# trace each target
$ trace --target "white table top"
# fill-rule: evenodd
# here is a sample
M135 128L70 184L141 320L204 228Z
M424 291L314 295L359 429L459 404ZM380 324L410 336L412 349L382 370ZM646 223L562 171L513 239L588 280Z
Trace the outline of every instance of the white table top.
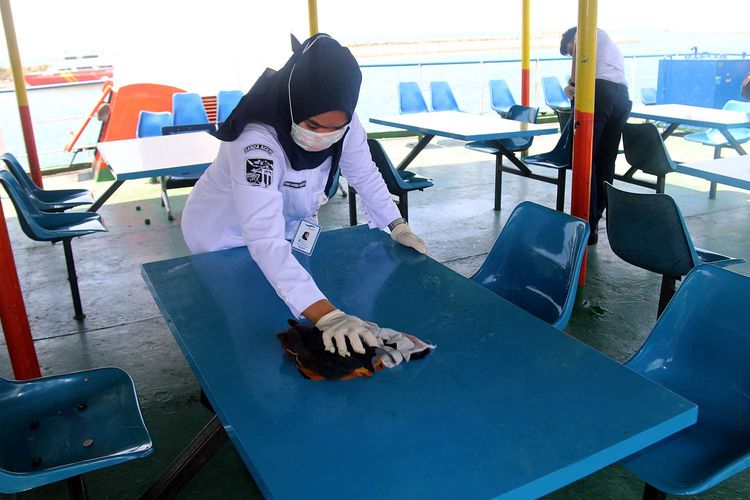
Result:
M700 162L682 164L677 166L677 171L685 174L702 178L722 184L733 186L745 189L750 189L750 155L741 155L741 156L722 158Z
M677 104L663 104L661 105L640 106L633 109L630 114L631 117L655 120L666 122L705 127L725 127L729 128L740 127L750 127L750 113L724 110Z
M206 132L195 132L182 134L103 142L97 145L98 150L111 169L117 180L123 180L171 175L190 174L204 171L215 159L221 141Z
M542 124L532 124L511 120L503 119L493 114L482 115L452 111L442 112L433 112L383 116L370 118L370 122L418 132L425 134L447 137L465 141L472 141L491 140L515 137L527 137L539 135L553 134L558 132L558 123Z

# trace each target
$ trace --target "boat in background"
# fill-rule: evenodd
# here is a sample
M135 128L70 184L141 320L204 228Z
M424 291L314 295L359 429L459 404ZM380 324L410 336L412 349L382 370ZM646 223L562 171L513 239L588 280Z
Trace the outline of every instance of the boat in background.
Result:
M23 76L28 87L42 87L64 85L93 84L102 82L113 77L113 65L100 60L99 55L93 54L79 56L66 56L62 62L40 72L30 72Z

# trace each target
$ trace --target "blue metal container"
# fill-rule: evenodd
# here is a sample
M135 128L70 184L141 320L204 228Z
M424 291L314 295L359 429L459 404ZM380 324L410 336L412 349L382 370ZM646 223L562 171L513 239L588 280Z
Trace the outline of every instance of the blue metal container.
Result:
M744 100L740 94L740 87L744 76L750 72L750 59L696 59L663 59L659 61L657 104L665 104L676 103L721 109L728 100Z

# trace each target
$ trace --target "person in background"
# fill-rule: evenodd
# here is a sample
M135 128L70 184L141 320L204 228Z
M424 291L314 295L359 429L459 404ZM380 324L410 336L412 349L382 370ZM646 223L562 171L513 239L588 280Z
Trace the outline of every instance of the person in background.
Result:
M750 73L748 73L745 77L742 83L741 88L741 95L746 99L750 100Z
M295 256L292 242L304 239L306 246L294 249L303 253L311 252L318 234L317 217L319 209L326 202L340 170L357 191L366 207L370 228L389 229L394 240L425 254L428 248L402 218L369 152L366 134L354 111L360 91L361 73L357 62L349 51L328 35L318 34L302 43L280 71L266 70L214 135L222 141L216 158L196 184L186 203L181 224L184 238L190 251L196 253L246 246L265 277L296 318L304 316L321 330L326 350L348 356L347 340L355 352L365 353L363 342L373 347L379 345L373 331L377 326L338 309L327 299Z
M603 30L597 29L597 44L595 86L594 126L592 142L592 168L590 210L590 230L589 245L597 244L598 240L598 225L606 206L606 194L603 183L613 181L616 160L623 127L627 120L632 106L629 96L624 70L624 61L620 50ZM575 94L576 27L572 27L562 35L560 49L562 55L570 55L573 59L570 79L565 89L566 94L573 101Z

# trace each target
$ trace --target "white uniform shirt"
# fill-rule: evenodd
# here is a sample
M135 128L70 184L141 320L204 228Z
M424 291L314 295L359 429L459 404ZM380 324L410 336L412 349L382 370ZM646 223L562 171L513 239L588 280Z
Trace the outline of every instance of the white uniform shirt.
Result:
M259 123L250 123L235 141L221 143L217 157L197 182L187 201L182 218L182 232L188 247L193 254L247 245L252 257L275 290L297 318L310 305L325 298L311 277L293 256L290 242L301 220L316 220L318 209L327 201L324 192L332 161L329 156L318 168L299 171L292 169L272 127ZM353 115L349 130L344 139L343 152L339 163L342 173L357 191L367 210L370 226L383 229L400 215L370 154L366 134L356 115Z
M597 40L596 79L601 79L627 86L627 82L624 70L624 60L620 50L605 31L597 29Z

